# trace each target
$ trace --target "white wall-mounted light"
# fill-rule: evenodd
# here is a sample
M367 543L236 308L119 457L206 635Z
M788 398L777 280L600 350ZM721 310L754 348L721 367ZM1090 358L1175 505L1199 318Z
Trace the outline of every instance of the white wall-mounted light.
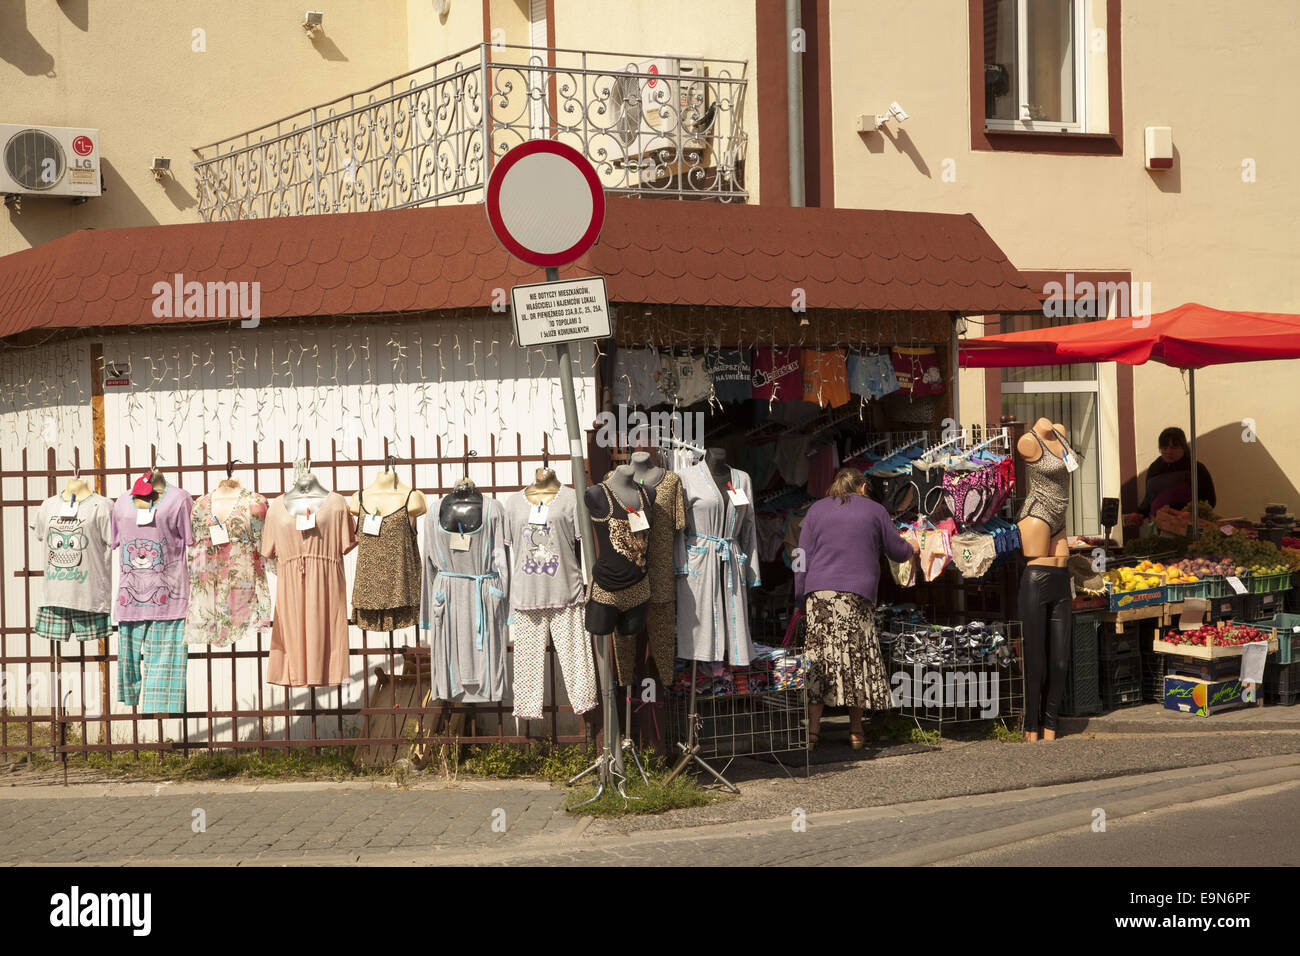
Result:
M162 181L165 177L170 175L170 158L164 157L154 157L150 167L150 171L156 181Z
M302 25L305 32L309 38L315 38L319 33L323 32L323 13L318 11L306 11Z
M859 133L865 133L883 129L888 120L892 119L900 125L911 117L897 101L892 101L886 113L879 114L863 114L858 117L856 128Z

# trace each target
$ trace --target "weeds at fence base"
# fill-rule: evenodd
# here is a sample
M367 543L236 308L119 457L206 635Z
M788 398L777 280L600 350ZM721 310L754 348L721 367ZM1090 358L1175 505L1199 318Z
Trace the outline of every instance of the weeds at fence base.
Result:
M665 786L663 782L667 772L659 771L650 774L650 785L646 785L632 767L628 767L634 776L625 783L626 799L610 788L596 801L573 811L574 813L608 818L661 813L677 809L704 806L730 796L705 792L688 774L681 775ZM583 782L566 803L566 807L572 807L590 798L596 791L596 783L587 784Z

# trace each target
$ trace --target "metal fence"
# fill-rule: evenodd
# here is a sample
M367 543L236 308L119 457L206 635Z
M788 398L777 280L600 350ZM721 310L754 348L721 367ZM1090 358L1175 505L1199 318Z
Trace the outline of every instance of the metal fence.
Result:
M561 714L572 714L571 706L557 703L558 671L553 651L548 656L545 719L519 722L520 732L507 733L508 703L462 704L429 700L428 648L401 643L397 633L352 632L350 654L364 676L350 701L344 687L286 688L265 683L270 637L265 631L225 648L191 644L186 713L160 716L110 702L109 669L118 656L110 652L109 642L50 642L32 634L37 607L31 586L45 564L33 547L28 524L44 499L59 492L67 479L79 474L112 500L160 453L153 445L146 463L133 464L127 448L120 468L80 467L84 458L78 448L69 467L57 468L52 448L42 469L28 454L0 456L0 479L21 480L22 495L0 500L0 536L19 521L24 543L21 555L0 553L0 580L23 580L21 615L15 613L12 590L0 586L0 625L20 616L21 624L0 627L0 754L119 752L282 751L286 748L334 749L342 756L346 747L399 750L412 743L433 744L537 743L584 744L587 738L581 725L562 733ZM312 461L312 470L345 498L365 484L366 474L396 458L398 475L430 496L447 494L464 472L465 456L445 454L443 438L437 436L432 456L419 457L414 437L404 455L385 438L381 455L367 454L360 440L353 459L331 441L326 459ZM529 484L534 467L554 459L544 435L541 450L525 452L522 437L516 433L513 452L491 441L488 453L473 458L475 474L491 476L476 486L486 495L504 496ZM216 454L204 444L188 464L181 445L164 471L169 481L199 496L226 475L230 444ZM235 474L248 489L274 498L291 484L294 464L279 441L268 459L255 444L251 461L235 463ZM396 679L414 682L411 706L374 702L375 691ZM240 705L239 662L252 662L256 673L254 706ZM193 661L201 661L206 677L206 709L189 709L195 694ZM436 470L435 484L422 487L415 481L417 468Z
M492 165L514 146L534 139L554 139L571 145L591 162L607 191L620 195L744 202L746 61L524 47L483 43L363 90L196 149L197 210L204 221L381 210L451 202L482 201Z

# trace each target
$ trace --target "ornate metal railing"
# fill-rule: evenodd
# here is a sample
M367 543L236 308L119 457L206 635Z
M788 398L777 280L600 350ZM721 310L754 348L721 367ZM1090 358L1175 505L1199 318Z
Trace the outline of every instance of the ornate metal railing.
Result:
M735 202L745 202L743 118L747 64L743 61L636 55L482 44L367 89L195 150L199 216L206 221L390 209L452 202L481 201L492 164L514 146L531 139L552 138L572 145L590 160L609 192L625 195Z

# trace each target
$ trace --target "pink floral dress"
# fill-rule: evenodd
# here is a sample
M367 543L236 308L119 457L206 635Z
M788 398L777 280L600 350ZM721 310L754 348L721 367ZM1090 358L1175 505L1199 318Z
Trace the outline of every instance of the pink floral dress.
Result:
M222 647L235 643L262 628L270 627L271 607L266 574L266 561L259 552L268 505L263 495L243 490L223 525L229 537L229 543L212 544L214 518L211 495L204 495L196 503L192 512L193 542L189 549L190 583L190 601L185 623L185 641L192 644L204 643Z

